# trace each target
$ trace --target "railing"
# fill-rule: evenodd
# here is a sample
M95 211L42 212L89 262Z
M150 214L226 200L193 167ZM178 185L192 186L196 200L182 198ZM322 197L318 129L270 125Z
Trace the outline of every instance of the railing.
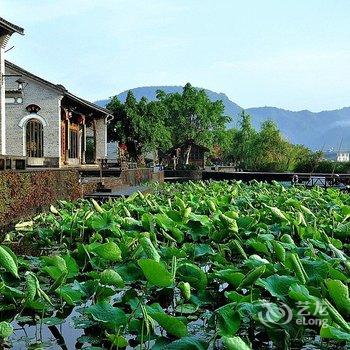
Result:
M27 162L27 158L25 157L20 157L7 155L5 156L0 156L0 171L11 170L25 170L26 168Z
M136 169L138 168L138 166L136 162L127 161L123 161L119 163L120 168L121 170Z
M292 184L302 184L308 187L318 186L326 188L331 187L344 188L350 185L350 174L334 174L330 173L326 174L318 173L283 173L261 172L225 172L221 171L217 172L213 171L204 171L202 174L202 180L241 180L245 182L248 182L253 180L270 182L272 181L285 182L289 182Z

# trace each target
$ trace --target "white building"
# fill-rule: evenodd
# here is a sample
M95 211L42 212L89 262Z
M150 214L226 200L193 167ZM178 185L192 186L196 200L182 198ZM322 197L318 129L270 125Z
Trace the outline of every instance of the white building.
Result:
M106 109L83 99L71 93L62 85L50 82L6 60L5 64L6 78L6 133L7 155L17 157L26 157L28 166L60 167L73 166L81 166L87 164L98 164L99 160L107 158L107 124L112 117L111 113ZM21 79L19 84L16 79L19 75Z
M337 158L336 158L338 162L349 162L350 160L350 152L348 151L340 151L338 152L337 153Z
M15 33L24 34L24 30L20 27L11 23L0 17L0 155L6 155L6 124L5 101L5 54L7 45L11 35Z
M108 110L74 95L62 85L50 82L10 62L5 59L5 48L11 35L16 32L23 35L23 29L5 20L0 17L0 42L1 46L0 55L1 64L0 85L1 90L0 97L0 155L0 159L4 164L4 158L21 158L30 166L59 167L76 166L80 167L86 164L98 164L100 160L107 158L107 123L111 120L112 116Z

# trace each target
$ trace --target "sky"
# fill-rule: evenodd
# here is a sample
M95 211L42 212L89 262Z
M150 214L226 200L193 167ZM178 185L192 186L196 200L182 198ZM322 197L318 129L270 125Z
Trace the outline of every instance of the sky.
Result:
M12 0L0 0L0 16L24 28L25 36L13 35L8 47L15 47L7 52L7 58L14 63L52 82L62 84L72 92L92 101L107 98L128 89L140 86L163 85L182 85L186 83L224 93L232 100L244 108L263 106L272 106L293 110L308 110L315 111L337 109L350 105L350 0L344 0Z

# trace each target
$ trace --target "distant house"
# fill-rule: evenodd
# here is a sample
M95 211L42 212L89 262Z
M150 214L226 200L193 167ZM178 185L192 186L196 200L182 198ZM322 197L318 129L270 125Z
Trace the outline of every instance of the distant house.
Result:
M163 161L165 163L174 168L175 168L180 164L181 156L184 152L190 145L191 148L188 163L190 165L194 165L200 168L204 168L206 159L206 155L210 150L206 147L196 144L191 141L178 145L172 148L165 153L159 152L159 156Z
M74 95L63 86L52 83L6 60L5 64L6 80L6 151L8 155L27 157L28 166L66 167L71 166L79 166L89 163L96 164L99 160L107 157L107 123L113 117L108 110Z
M328 160L340 162L349 162L350 160L350 151L343 150L335 152L336 151L330 151L325 153L325 158Z
M341 152L337 152L337 161L340 162L349 162L350 158L350 152L348 151L339 151Z
M189 164L193 164L196 165L201 168L204 168L205 164L206 157L205 156L210 150L206 147L200 145L194 144L192 144L192 145L189 158Z

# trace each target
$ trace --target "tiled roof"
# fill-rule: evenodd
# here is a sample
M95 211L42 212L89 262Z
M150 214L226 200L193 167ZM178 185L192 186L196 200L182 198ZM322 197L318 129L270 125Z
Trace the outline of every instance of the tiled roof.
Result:
M72 100L85 106L93 109L107 115L109 115L112 113L107 109L99 106L91 102L81 98L73 94L66 89L63 85L57 84L52 83L31 73L16 65L6 60L5 62L5 66L17 72L22 75L24 75L49 87L64 95L66 97Z
M23 35L24 33L24 29L8 21L1 17L0 18L0 27L2 27L11 32L16 32Z
M5 60L5 67L15 71L21 75L24 75L47 86L48 86L55 90L59 92L63 92L67 91L64 87L64 86L52 83L22 68L9 61Z
M8 93L17 93L22 92L18 89L6 89L5 92Z
M65 95L66 96L77 102L78 102L86 106L94 109L104 113L105 114L111 115L111 111L107 109L97 105L91 102L81 98L73 94L66 90Z

